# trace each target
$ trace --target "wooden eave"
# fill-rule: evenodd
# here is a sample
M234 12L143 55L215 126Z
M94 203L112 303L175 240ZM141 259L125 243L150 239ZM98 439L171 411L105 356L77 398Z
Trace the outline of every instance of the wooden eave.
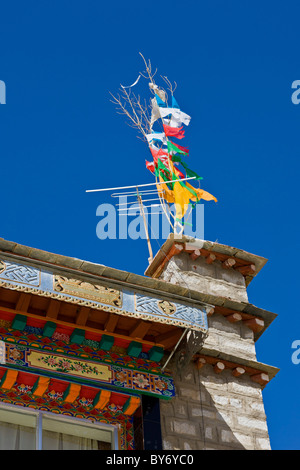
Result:
M28 317L54 322L58 325L74 328L78 328L99 335L104 335L113 336L116 340L116 344L121 343L129 343L133 341L141 342L147 350L154 346L158 346L163 347L166 351L171 350L178 340L182 332L182 329L172 325L168 325L120 315L86 307L82 307L66 302L32 294L22 293L1 287L0 290L0 311L1 309L13 314L22 314Z
M154 278L158 278L163 270L166 263L175 255L181 252L186 252L195 260L200 256L206 259L206 262L210 264L216 261L220 261L225 269L231 268L240 271L245 278L246 287L263 267L268 262L266 258L249 253L243 250L214 242L194 239L190 237L185 236L178 238L171 234L156 255L145 271L145 275Z
M209 348L204 347L199 354L195 354L193 359L199 370L206 364L211 365L214 369L215 373L220 373L226 370L230 370L235 376L235 373L238 368L243 369L245 374L249 376L263 387L276 376L280 369L276 367L272 366L252 360L228 354ZM223 364L222 368L218 367L219 364ZM236 376L241 375L236 373Z
M63 274L70 274L79 276L95 282L103 282L113 286L123 286L150 294L158 294L163 298L180 301L189 304L209 304L215 307L215 312L225 316L235 312L241 313L244 321L253 318L261 318L265 324L260 331L254 331L254 341L259 338L277 316L275 313L259 308L248 302L239 302L222 297L203 293L148 276L160 267L163 260L167 261L166 255L176 243L184 244L193 242L190 237L183 237L178 240L171 234L146 271L146 276L139 275L98 264L85 261L32 248L0 238L0 251L6 256L29 262L34 266L44 266L54 268ZM68 304L60 307L57 318L85 328L93 328L115 334L125 334L125 336L140 338L151 342L163 344L166 350L171 349L176 343L182 332L182 328L174 326L161 324L160 328L157 323L125 317L120 321L119 315L92 309L88 310L84 307L72 306ZM265 258L252 255L239 249L204 241L202 249L217 251L222 258L237 255L238 260L243 260L244 264L255 263L256 267L255 276L266 262ZM33 295L28 307L28 312L46 317L50 311L50 319L55 315L54 303L67 304L67 302L59 301L53 301L50 308L50 301L40 301L41 297ZM11 295L2 293L10 289L0 288L0 306L15 309L20 295ZM154 323L147 331L148 326L143 323ZM199 249L195 245L195 250Z

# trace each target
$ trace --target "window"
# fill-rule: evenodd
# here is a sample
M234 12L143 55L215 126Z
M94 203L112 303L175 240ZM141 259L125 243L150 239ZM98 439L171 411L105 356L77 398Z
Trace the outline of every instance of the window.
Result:
M83 419L69 418L59 415L55 415L50 412L37 411L26 409L16 406L0 404L0 450L33 450L37 449L48 450L109 450L118 448L117 429L115 426L103 424L93 423Z

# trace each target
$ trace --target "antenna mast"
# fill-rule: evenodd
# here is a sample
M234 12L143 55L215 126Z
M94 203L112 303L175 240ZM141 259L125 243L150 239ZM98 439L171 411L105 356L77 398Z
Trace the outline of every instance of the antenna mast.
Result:
M144 223L144 225L147 241L149 253L149 257L148 260L149 264L152 262L153 258L153 253L150 240L146 219L143 206L142 198L139 193L138 189L138 185L136 188L137 193L137 197L142 215Z

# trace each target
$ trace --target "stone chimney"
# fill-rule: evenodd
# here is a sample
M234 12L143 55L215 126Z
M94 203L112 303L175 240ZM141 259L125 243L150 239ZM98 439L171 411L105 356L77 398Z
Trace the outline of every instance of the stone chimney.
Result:
M217 296L240 302L248 302L247 287L254 277L260 271L267 261L265 258L251 254L239 249L213 242L196 239L185 236L178 238L171 234L146 270L145 274L153 278L158 278L174 284L209 295Z
M208 314L208 334L204 342L191 361L176 377L175 384L178 392L171 403L162 404L161 409L162 430L165 449L271 449L263 403L262 390L278 372L278 368L258 362L256 357L255 342L275 318L275 314L254 306L248 300L247 287L266 263L266 259L239 249L213 242L196 239L187 236L179 237L170 235L147 268L145 275L186 288L191 297L212 306ZM176 366L174 362L172 366L175 375Z

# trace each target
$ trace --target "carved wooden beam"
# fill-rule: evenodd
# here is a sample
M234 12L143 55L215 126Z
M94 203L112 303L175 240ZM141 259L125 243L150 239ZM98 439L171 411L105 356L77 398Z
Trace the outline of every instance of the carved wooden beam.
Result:
M214 369L215 373L219 374L219 373L223 372L223 371L225 368L225 366L223 362L217 362L214 367Z
M72 403L76 400L80 393L81 387L81 385L73 383L70 383L65 391L63 395L63 401L67 403Z
M142 340L150 328L151 326L151 322L146 322L142 320L138 320L130 331L129 334L130 337L138 338Z
M229 322L234 323L242 320L242 315L236 312L237 313L234 313L230 315L228 315L225 317Z
M264 385L268 383L270 379L269 378L268 374L263 372L258 374L252 375L251 376L251 380L255 382L261 384L259 385Z
M255 333L261 331L264 327L264 320L256 317L254 317L254 318L246 320L244 320L244 323Z
M109 315L104 327L104 330L108 332L114 332L115 329L119 320L119 316L118 315L110 314Z
M215 312L215 308L213 307L208 307L206 310L207 317L208 316L212 316Z
M127 415L133 415L133 414L140 405L141 403L141 401L139 397L133 397L133 396L129 398L123 407L123 413Z
M50 377L48 377L40 376L36 381L32 388L31 392L33 395L41 397L47 391L50 381Z
M16 307L15 307L17 311L27 312L28 308L29 307L32 295L30 294L21 293L16 304Z
M212 253L210 253L206 258L206 260L205 260L207 264L212 264L216 259L216 255L215 255Z
M237 367L234 369L233 368L232 374L233 376L238 377L243 374L245 373L245 369L242 367L239 366Z
M12 388L14 385L17 379L18 374L19 372L15 370L7 369L4 374L1 380L0 384L0 388L7 389L7 390Z
M229 258L225 260L222 264L222 265L225 269L229 269L235 265L236 264L236 260L232 258Z
M109 401L111 396L111 392L106 390L102 390L100 391L99 391L94 399L93 403L93 407L100 410L105 408Z
M48 306L46 316L55 319L57 319L60 307L60 302L57 300L51 299Z
M202 368L206 363L206 360L205 359L200 357L200 359L199 357L196 361L196 366L198 370Z
M194 250L190 255L190 257L192 260L196 260L199 256L200 257L201 254L199 249Z
M83 307L85 306L81 307L76 318L76 324L78 325L85 326L89 316L90 312L91 309L88 307Z
M251 275L255 274L256 270L256 268L254 264L250 264L250 265L241 266L234 268L238 271L243 275Z

